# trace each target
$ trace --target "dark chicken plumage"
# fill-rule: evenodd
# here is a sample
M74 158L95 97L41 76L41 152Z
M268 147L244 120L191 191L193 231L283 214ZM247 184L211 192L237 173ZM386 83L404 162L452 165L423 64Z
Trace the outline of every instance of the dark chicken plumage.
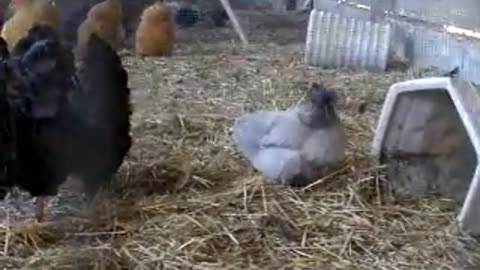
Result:
M69 121L69 108L67 100L69 92L74 91L74 70L71 52L61 44L60 40L52 29L46 26L39 26L31 29L26 37L20 40L13 50L9 60L10 75L8 79L8 95L15 121L16 158L13 177L16 185L22 189L27 190L33 197L44 196L53 196L57 194L59 185L65 181L67 174L66 159L64 148L67 143L65 134L73 123Z
M4 40L0 38L0 117L0 173L0 199L4 198L10 188L14 185L14 181L10 176L12 172L15 155L14 121L14 119L10 104L7 98L7 80L9 75L8 60L9 54L7 44Z
M103 183L109 180L118 169L132 144L130 133L130 117L131 113L130 92L128 85L128 76L117 53L105 42L93 34L87 44L88 52L78 72L78 76L81 91L74 92L71 100L73 122L79 123L72 130L70 141L73 148L68 158L70 170L84 181L86 190L91 194Z
M92 194L104 183L110 180L121 164L131 145L129 117L131 113L130 99L130 91L127 86L128 76L116 52L105 42L95 35L91 36L87 46L87 53L79 71L75 72L73 53L71 49L63 45L53 29L46 26L36 26L31 29L26 37L19 42L8 59L4 60L1 67L5 67L5 76L0 72L0 110L8 112L0 115L0 146L9 149L10 155L0 156L2 167L8 172L0 179L0 192L15 186L27 191L34 197L53 196L57 194L59 186L72 174L83 180L86 192ZM12 118L10 122L5 118Z

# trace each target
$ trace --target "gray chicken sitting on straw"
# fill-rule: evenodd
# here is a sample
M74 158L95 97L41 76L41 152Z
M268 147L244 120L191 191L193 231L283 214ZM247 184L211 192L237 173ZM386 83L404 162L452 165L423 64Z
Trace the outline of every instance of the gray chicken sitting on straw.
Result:
M262 173L270 182L295 186L306 186L326 174L344 160L346 139L344 128L335 110L335 105L337 98L336 94L315 83L314 83L309 93L309 102L292 108L286 111L263 111L247 114L237 119L233 128L233 139L239 151L252 163L253 167Z

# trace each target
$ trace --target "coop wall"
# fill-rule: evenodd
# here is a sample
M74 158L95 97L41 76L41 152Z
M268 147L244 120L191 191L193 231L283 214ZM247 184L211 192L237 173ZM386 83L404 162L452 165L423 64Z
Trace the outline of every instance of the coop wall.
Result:
M314 0L314 9L336 13L346 17L375 21L384 20L397 26L405 35L403 42L406 46L405 53L409 60L409 64L415 68L424 68L435 67L445 70L449 70L457 66L461 69L460 78L474 82L480 83L480 38L470 37L449 33L444 26L453 26L472 31L480 31L480 18L477 14L480 9L480 1L470 0L449 1L445 0L425 0L421 1L407 0L358 0L338 2L333 0Z
M348 5L352 6L359 5L369 9L378 16L382 16L384 13L388 13L423 21L441 24L454 25L458 27L480 31L480 16L477 15L480 8L480 1L474 0L460 0L456 1L446 0L424 0L420 1L414 0L354 0L346 2L342 5L337 5L337 8L344 8L340 6ZM321 8L325 5L329 5L334 1L335 5L337 1L327 0L315 0L315 8Z

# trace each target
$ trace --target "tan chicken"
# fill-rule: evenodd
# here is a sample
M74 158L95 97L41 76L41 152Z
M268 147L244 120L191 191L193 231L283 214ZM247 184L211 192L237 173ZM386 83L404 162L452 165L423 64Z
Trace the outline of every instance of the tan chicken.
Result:
M106 0L93 6L89 11L85 20L79 25L77 33L77 48L79 56L82 57L85 53L86 47L91 34L94 33L109 44L116 50L120 49L125 38L125 32L122 21L123 15L121 0Z
M26 36L28 31L35 25L43 25L48 26L58 31L60 24L59 14L54 0L13 0L7 9L7 13L10 13L10 17L2 27L1 36L7 42L9 49L13 48L20 39Z
M7 19L13 16L14 15L17 8L18 7L20 7L26 4L30 4L34 1L30 0L11 0L5 11L5 16Z
M163 3L163 1L158 1L144 10L141 16L139 25L136 33L135 42L136 54L143 56L171 56L173 53L175 42L175 33L174 22L170 8Z
M55 0L36 0L34 4L34 10L36 19L35 23L39 25L44 25L52 27L55 31L59 31L60 23L60 17L59 12L57 8Z

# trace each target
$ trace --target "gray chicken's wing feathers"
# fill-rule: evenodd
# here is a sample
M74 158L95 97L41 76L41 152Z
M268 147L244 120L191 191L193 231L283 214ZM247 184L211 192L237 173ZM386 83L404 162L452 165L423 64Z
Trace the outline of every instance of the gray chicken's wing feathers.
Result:
M276 112L261 111L259 112L246 114L236 120L233 127L233 132L232 136L235 144L240 152L249 159L253 159L260 150L260 144L263 137L268 134L274 122L276 116Z
M259 112L246 114L236 120L233 129L233 138L239 149L247 157L252 158L262 149L274 147L279 147L289 149L299 149L311 131L301 123L296 115L288 111L261 111Z
M279 147L289 149L299 149L303 143L304 139L306 139L310 131L306 126L301 123L295 113L293 113L286 111L288 112L277 112L276 116L267 134L264 134L260 144L262 148Z
M266 148L259 152L253 159L252 164L256 169L266 176L268 180L273 181L279 181L284 184L289 184L290 179L301 173L301 170L303 161L301 155L298 151L289 149L281 148Z

